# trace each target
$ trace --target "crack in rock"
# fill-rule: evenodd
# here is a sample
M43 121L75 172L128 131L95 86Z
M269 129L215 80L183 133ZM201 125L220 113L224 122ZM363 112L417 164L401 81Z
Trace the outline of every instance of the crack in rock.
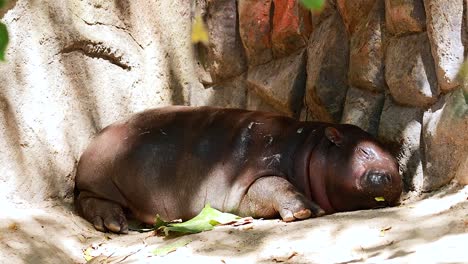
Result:
M84 19L78 15L77 14L73 14L81 20L86 24L90 26L105 26L112 27L125 32L125 33L129 35L132 40L142 49L144 49L143 45L140 44L127 28L111 24L108 24L97 21L93 22L90 22Z

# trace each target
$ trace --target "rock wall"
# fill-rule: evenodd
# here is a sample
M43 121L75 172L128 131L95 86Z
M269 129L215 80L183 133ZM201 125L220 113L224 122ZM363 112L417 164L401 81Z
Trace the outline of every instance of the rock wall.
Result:
M0 63L0 132L0 197L14 198L18 196L31 201L40 201L50 198L62 199L72 197L73 192L75 168L80 155L95 133L107 125L133 113L147 108L173 104L188 104L191 88L203 89L195 74L191 40L191 1L104 1L96 0L74 1L61 1L47 0L41 1L19 0L12 1L6 10L2 10L0 18L7 26L11 39L6 55L7 63Z
M455 178L461 183L468 184L468 88L457 74L464 60L467 49L467 34L466 1L408 0L395 1L391 0L329 0L321 13L308 12L294 0L265 0L259 1L239 0L235 9L233 1L199 1L198 6L207 10L205 18L208 24L217 24L217 33L222 28L229 28L229 34L210 34L211 44L197 55L201 58L208 58L203 65L225 65L225 58L238 58L237 64L227 62L232 68L224 67L224 78L220 78L219 72L209 66L203 68L203 76L212 76L211 82L203 82L212 93L222 93L208 87L225 86L223 94L229 97L245 88L246 100L238 100L234 106L278 112L304 120L316 120L356 124L384 141L397 156L407 189L420 192L435 190ZM223 11L223 19L209 14L214 6ZM197 106L209 103L195 96ZM238 26L234 35L233 24Z
M7 54L7 63L0 64L0 149L0 198L12 199L18 197L36 201L52 198L65 199L72 197L75 168L79 156L94 135L105 126L130 114L147 108L173 104L222 106L274 111L305 120L318 120L356 124L378 136L390 146L397 156L409 190L428 191L438 188L454 178L467 184L468 166L468 83L455 76L467 50L466 1L407 0L395 1L385 0L328 1L322 13L311 13L292 0L196 0L111 1L99 0L70 0L60 1L12 0L0 14L1 21L7 25L11 39ZM200 9L206 23L210 39L209 45L191 45L190 29L195 7Z

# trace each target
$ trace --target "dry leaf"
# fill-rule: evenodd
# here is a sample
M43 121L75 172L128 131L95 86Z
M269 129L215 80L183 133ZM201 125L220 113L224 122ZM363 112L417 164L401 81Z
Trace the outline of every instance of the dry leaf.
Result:
M381 228L380 233L380 235L381 237L385 235L385 232L390 230L392 227L390 226L386 226L388 227Z

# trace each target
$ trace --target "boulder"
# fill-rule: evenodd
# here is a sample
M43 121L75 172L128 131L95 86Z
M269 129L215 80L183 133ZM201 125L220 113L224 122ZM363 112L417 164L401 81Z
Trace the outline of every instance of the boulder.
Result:
M347 76L349 52L348 39L345 27L339 15L335 11L335 14L329 17L314 30L309 40L307 51L308 56L307 63L307 78L305 102L309 111L309 116L313 119L331 122L340 122L342 110L348 86Z
M336 13L336 0L325 0L323 4L323 5L322 9L317 11L315 10L311 10L311 14L312 26L313 29L317 28L325 19Z
M398 1L390 0L385 0L386 13L385 13L387 29L391 34L398 35L419 32L425 31L426 27L426 19L424 7L423 0L402 0Z
M346 100L344 106L343 114L341 119L341 123L353 124L358 126L368 132L374 135L377 135L381 111L384 103L384 95L379 93L373 93L368 91L350 87L347 92Z
M247 105L246 109L251 110L255 110L269 112L279 113L287 115L285 114L287 113L283 113L278 110L277 109L262 98L253 90L248 90L247 88Z
M304 94L306 77L305 55L305 51L303 50L286 57L272 61L268 63L250 68L247 75L247 81L249 88L254 90L262 98L277 109L290 116L298 117L302 106L302 99Z
M427 18L427 30L430 40L432 53L435 61L437 77L441 89L444 93L456 88L459 84L456 78L459 69L464 59L464 49L462 41L463 2L463 0L439 1L441 0L424 0L424 4Z
M257 65L265 63L272 60L271 27L271 16L272 0L238 0L239 28L241 39L245 49L249 65Z
M411 190L419 192L422 190L423 180L422 160L421 141L421 135L423 110L416 108L397 105L390 96L386 96L385 101L380 120L378 131L378 137L391 151L395 156L399 164L399 170L403 177L404 186L406 190Z
M211 77L211 81L215 83L238 76L246 71L247 66L244 51L240 37L238 28L237 9L236 1L226 0L219 0L215 1L207 1L206 10L204 15L209 35L209 42L208 46L199 45L199 57L204 67ZM206 77L201 79L206 81Z
M434 103L438 99L439 91L434 63L431 53L429 41L426 32L423 33L410 35L391 39L387 49L385 76L390 91L393 97L398 103L410 106L426 107Z
M460 157L460 165L459 165L455 175L454 177L460 185L468 185L468 155L466 154L465 153L465 157Z
M320 121L315 119L314 120L314 116L312 115L311 115L310 111L307 106L308 105L304 105L301 111L299 118L300 121Z
M364 88L373 91L383 91L385 87L384 74L384 51L385 9L384 0L377 0L365 21L362 21L351 38L350 49L349 81L351 85L360 88Z
M275 0L274 4L273 25L271 37L274 57L282 57L290 54L305 46L312 29L311 14L307 9L303 8L299 1L293 0Z
M246 108L246 91L245 74L244 74L236 78L207 88L201 87L192 87L190 91L190 106L212 106L232 108Z
M429 191L436 190L449 182L456 176L465 183L468 172L466 164L468 156L468 94L461 89L457 89L443 97L440 101L424 113L423 125L424 159L424 174L423 191Z
M377 0L355 0L351 1L347 0L336 0L336 4L337 8L341 15L348 32L352 35L356 30L357 26L364 21L365 21L369 13Z

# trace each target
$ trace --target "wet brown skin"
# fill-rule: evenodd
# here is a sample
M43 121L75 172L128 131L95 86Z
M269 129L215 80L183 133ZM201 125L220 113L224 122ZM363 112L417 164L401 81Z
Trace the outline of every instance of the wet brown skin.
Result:
M171 106L149 110L134 115L125 121L108 126L100 132L81 156L76 175L76 203L79 213L99 230L126 233L128 229L127 222L123 209L127 209L140 221L152 224L157 213L165 220L188 219L194 216L207 204L219 210L245 216L268 218L280 217L285 221L292 221L331 213L396 205L400 196L402 185L396 161L372 136L355 126L301 121L271 113L233 109ZM375 197L383 197L385 201L376 201Z

